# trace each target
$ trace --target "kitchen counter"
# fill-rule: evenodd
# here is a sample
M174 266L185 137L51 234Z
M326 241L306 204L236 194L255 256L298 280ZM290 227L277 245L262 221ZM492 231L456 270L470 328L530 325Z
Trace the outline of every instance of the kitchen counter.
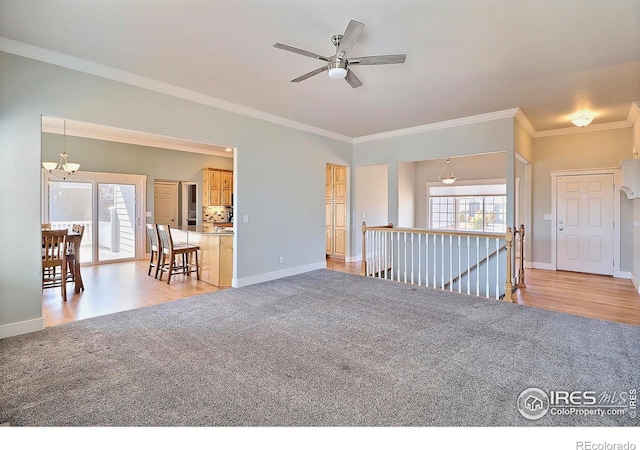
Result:
M181 231L191 231L201 233L227 232L233 233L233 223L216 223L206 222L200 225L192 225L185 229L184 228L178 229Z
M227 228L217 228L206 223L204 226L197 226L195 230L188 230L172 229L172 236L175 243L184 242L200 246L199 260L201 276L201 280L214 285L224 287L231 286L231 282L233 274L233 229Z

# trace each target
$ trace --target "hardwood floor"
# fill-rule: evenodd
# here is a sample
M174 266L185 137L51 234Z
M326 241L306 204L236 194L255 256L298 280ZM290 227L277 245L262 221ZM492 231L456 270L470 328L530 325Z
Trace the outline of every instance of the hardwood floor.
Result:
M174 275L169 285L164 281L159 281L147 275L148 261L135 261L81 267L85 291L74 293L73 282L68 285L68 302L62 302L60 287L43 290L43 314L45 318L45 327L54 326L78 320L156 304L223 289L198 280L193 276Z
M47 289L43 291L43 313L45 317L45 326L49 327L83 319L175 300L222 289L197 280L193 277L179 276L173 278L170 286L147 275L147 260L82 267L82 273L86 290L78 294L73 293L73 284L68 286L68 301L63 303L59 288ZM517 292L517 302L523 305L561 312L636 325L640 325L640 297L629 280L619 279L605 276L567 272L530 269L526 270L526 287ZM361 274L361 265L327 258L327 269L354 274Z

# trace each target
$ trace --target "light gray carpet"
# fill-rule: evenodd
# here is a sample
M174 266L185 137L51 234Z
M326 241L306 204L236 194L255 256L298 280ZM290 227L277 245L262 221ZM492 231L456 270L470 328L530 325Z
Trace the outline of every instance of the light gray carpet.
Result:
M560 314L511 304L323 270L243 288L226 290L150 307L86 320L0 341L0 422L9 421L12 426L503 426L611 426L638 425L638 419L611 417L546 416L536 422L523 418L516 409L517 398L523 389L621 391L640 387L640 327Z

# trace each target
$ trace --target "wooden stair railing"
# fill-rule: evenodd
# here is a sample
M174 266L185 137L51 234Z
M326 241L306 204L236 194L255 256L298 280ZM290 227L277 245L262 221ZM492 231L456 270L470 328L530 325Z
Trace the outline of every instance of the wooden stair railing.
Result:
M524 235L524 227L522 224L518 230L514 232L511 227L507 227L504 237L505 243L490 254L466 269L456 276L455 281L450 280L446 285L443 282L443 287L451 287L452 283L459 280L463 276L470 273L471 270L476 270L481 264L486 263L493 257L505 251L507 252L505 268L506 274L504 288L505 293L499 296L506 301L513 302L512 262L512 244L516 233L521 239ZM501 234L495 233L465 233L437 230L416 229L402 228L395 229L392 223L387 225L370 227L363 221L361 226L362 236L362 276L368 276L369 272L367 252L367 231L396 232L414 234L428 234L454 236L470 236L484 238L499 239ZM521 244L520 252L521 254L518 272L518 282L517 286L524 282L523 247ZM405 282L407 282L407 275L405 270ZM386 269L380 268L381 273Z

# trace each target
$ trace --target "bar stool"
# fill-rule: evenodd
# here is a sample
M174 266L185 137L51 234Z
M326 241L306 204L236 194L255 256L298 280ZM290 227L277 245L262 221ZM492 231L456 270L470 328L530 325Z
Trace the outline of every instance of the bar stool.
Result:
M184 274L188 276L195 271L198 280L200 280L200 269L198 259L198 254L199 246L187 244L179 244L174 245L170 230L170 225L165 225L157 224L156 227L161 248L161 256L158 263L159 273L159 279L162 280L162 273L168 272L167 284L169 284L173 274ZM176 256L181 256L181 263L176 262ZM195 256L195 263L192 262L192 256Z
M153 268L155 268L154 278L158 279L159 269L160 271L161 250L159 242L158 233L157 229L155 224L146 223L146 225L148 240L150 248L150 257L148 271L148 276L150 276Z

